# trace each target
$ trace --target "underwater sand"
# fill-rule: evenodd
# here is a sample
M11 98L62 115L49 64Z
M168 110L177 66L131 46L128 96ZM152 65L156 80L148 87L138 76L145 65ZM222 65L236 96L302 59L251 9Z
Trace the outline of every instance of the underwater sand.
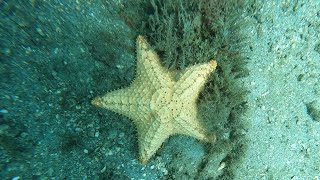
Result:
M90 101L98 93L127 85L134 77L135 64L134 41L136 36L116 12L121 11L122 1L56 1L52 2L30 1L26 3L0 0L0 77L0 179L161 179L188 179L198 172L195 165L199 163L206 152L204 146L196 140L188 137L179 136L171 137L145 167L137 161L137 149L135 129L133 124L130 120L109 111L99 110L91 106ZM320 5L318 0L290 2L273 1L257 2L259 8L251 19L252 25L249 29L248 62L249 76L242 79L242 84L248 88L248 111L241 117L249 122L246 133L248 148L241 162L232 173L232 179L320 179L320 124L318 116L320 109ZM208 173L223 171L221 166L221 170L215 169Z

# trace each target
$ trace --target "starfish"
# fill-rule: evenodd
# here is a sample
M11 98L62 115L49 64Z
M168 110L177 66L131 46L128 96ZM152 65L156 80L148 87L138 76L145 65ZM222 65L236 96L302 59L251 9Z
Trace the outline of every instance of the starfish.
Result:
M178 134L187 135L203 141L211 142L215 142L215 135L207 133L205 129L201 124L197 115L197 101L199 94L203 88L207 79L211 72L215 70L217 63L214 59L205 64L195 65L187 68L182 72L177 81L174 73L161 66L160 60L157 54L148 43L143 36L138 36L136 41L137 55L137 64L136 77L129 87L109 92L102 96L92 100L93 105L107 109L126 116L132 119L137 129L140 161L142 164L146 164L148 160L152 157L161 146L164 141L172 135Z

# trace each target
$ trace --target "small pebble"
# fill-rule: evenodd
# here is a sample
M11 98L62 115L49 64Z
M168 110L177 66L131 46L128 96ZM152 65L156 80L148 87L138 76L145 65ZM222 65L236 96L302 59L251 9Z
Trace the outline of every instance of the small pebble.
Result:
M106 166L104 166L100 171L100 173L104 173L106 170Z
M168 174L168 170L166 168L162 168L161 171L165 174L163 175L167 175Z
M315 100L310 103L306 104L307 110L307 112L311 118L315 121L316 121L320 122L320 100Z
M99 131L95 132L94 136L97 137L99 137Z
M6 114L7 112L8 114L8 110L4 109L0 109L0 113Z
M120 138L124 137L124 133L122 131L119 135Z
M108 155L110 156L114 154L113 153L110 149L107 154Z

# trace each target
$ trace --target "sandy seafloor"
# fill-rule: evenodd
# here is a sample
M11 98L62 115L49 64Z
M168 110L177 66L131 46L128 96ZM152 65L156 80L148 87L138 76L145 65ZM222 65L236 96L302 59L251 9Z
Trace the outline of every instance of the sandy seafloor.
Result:
M41 1L28 1L26 8L20 3L17 9L14 4L9 8L5 5L11 1L0 1L1 8L5 8L9 12L2 11L0 22L1 34L1 83L0 106L1 112L0 147L1 179L164 179L175 179L173 169L193 168L180 162L185 158L194 159L195 163L204 152L203 147L197 141L190 138L178 136L170 139L147 166L141 166L137 160L137 149L133 124L127 119L107 111L97 111L89 102L99 92L121 87L132 80L134 72L134 43L135 35L119 16L113 16L122 7L121 1L114 1L107 3L92 1L82 2L54 1L40 6ZM260 8L251 19L252 25L249 29L249 60L247 65L249 69L249 76L241 80L249 91L248 98L248 112L243 116L250 124L246 135L248 139L248 148L243 161L234 172L234 179L320 179L320 125L319 118L310 112L310 106L315 114L320 112L320 1L273 1L257 2ZM101 79L109 78L107 83L92 83L94 72L104 70L94 59L102 59L105 50L113 61L107 65L115 68L107 71ZM172 158L172 153L177 150L182 151L182 156L167 166L167 159ZM101 117L106 117L111 121L101 122ZM32 10L36 5L44 9ZM181 166L181 168L172 168L172 166Z
M237 173L239 178L258 179L319 179L320 175L320 129L319 122L313 120L308 114L306 104L315 101L319 102L320 94L320 57L319 50L315 50L319 43L320 35L319 26L320 20L319 13L320 3L315 1L300 1L295 10L291 7L283 10L282 4L277 1L270 1L262 5L258 19L261 23L252 30L252 43L253 49L249 64L250 76L244 80L244 85L250 88L249 99L249 112L247 116L250 119L251 125L248 135L250 139L250 144L248 149L246 161Z

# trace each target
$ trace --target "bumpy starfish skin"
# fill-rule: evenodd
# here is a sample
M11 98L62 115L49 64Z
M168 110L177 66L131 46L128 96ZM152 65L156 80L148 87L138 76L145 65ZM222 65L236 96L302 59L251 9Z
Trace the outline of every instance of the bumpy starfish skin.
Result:
M182 134L190 136L200 140L215 142L215 135L208 135L200 123L197 114L197 98L211 72L216 68L217 64L215 60L212 60L206 64L192 66L184 70L181 74L180 78L176 82L173 73L161 66L158 55L156 53L142 36L138 36L137 41L137 67L136 78L129 87L109 92L103 96L95 98L92 102L93 105L113 111L126 116L132 119L137 128L139 149L140 160L144 165L152 157L161 146L164 141L170 136L176 134Z

